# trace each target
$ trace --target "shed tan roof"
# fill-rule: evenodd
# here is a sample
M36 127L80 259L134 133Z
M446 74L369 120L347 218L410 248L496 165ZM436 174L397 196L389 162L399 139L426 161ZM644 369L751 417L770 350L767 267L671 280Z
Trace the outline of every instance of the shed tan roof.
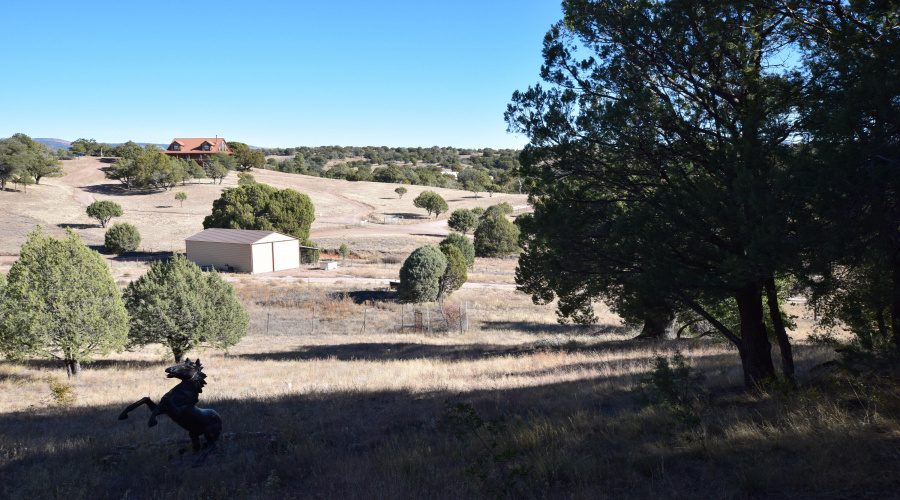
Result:
M238 244L251 244L283 241L300 240L293 236L273 231L210 228L186 238L186 241L211 242Z

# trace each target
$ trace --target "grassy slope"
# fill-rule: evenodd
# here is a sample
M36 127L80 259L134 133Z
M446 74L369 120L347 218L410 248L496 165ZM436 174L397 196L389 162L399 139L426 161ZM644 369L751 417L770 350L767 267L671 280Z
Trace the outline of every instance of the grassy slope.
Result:
M165 418L153 430L146 427L147 410L137 410L126 423L115 419L125 405L147 394L156 399L173 385L162 373L169 355L157 347L110 356L89 367L72 386L76 399L69 408L55 405L47 382L65 380L60 368L46 361L0 364L0 498L181 497L467 498L498 495L519 498L773 497L816 498L865 493L874 498L890 496L898 486L900 427L897 388L889 384L848 385L849 378L806 384L797 397L742 394L739 361L732 348L705 340L645 344L622 340L628 332L611 312L598 306L603 336L556 324L552 308L533 305L528 297L512 291L463 289L452 296L452 306L466 300L471 308L469 333L439 332L427 335L396 331L402 311L380 291L347 284L319 285L241 277L234 282L251 315L251 335L228 352L200 352L211 378L199 404L222 413L228 435L203 469L172 462L171 454L186 434ZM192 233L219 190L235 183L189 185L187 206L179 208L171 192L136 196L119 194L92 166L69 164L96 198L120 201L128 213L122 219L140 225L146 244L161 245ZM35 220L56 234L68 223L90 243L102 240L102 230L93 228L64 179L51 179L25 193L0 193L5 201L15 198L0 243L16 250ZM682 408L647 405L636 398L655 354L670 355L678 347L707 379ZM308 190L321 211L338 220L360 208L345 201L385 197L383 214L411 203L412 192L388 205L394 187L297 177L297 187ZM389 253L419 244L423 236L360 237L359 251ZM505 426L478 429L474 416L455 426L445 417L447 400L470 405L482 419L505 418ZM811 366L834 356L827 349L797 345L798 372L805 383ZM474 274L484 281L510 282L512 261L483 261ZM340 272L356 276L394 276L398 264L365 264L370 255ZM146 271L145 265L113 262L112 270L121 285ZM491 203L499 200L459 194L456 203ZM264 173L273 184L293 181L282 174ZM803 316L801 336L812 327L811 319ZM402 322L410 322L410 311L404 307Z
M453 299L471 302L470 332L423 335L396 331L400 306L354 288L297 284L272 286L244 279L236 286L252 317L250 336L228 352L198 352L210 376L199 406L215 408L224 418L227 435L203 469L175 462L175 450L186 434L165 418L153 429L146 428L147 409L136 410L127 422L115 420L123 406L146 394L156 399L174 384L163 376L168 354L154 348L114 356L88 368L72 386L77 400L68 408L54 406L47 381L64 379L62 370L46 362L0 363L0 469L4 477L0 493L5 498L86 497L186 497L463 498L501 496L520 498L772 497L817 498L866 491L879 498L897 485L898 395L896 387L807 386L798 397L741 394L738 358L730 347L703 340L650 344L624 340L621 334L598 337L576 328L553 325L552 310L531 305L527 297L507 291L460 291ZM707 379L682 410L644 404L635 396L655 354L670 355L677 347ZM455 423L447 418L448 402L467 405L486 421L504 416L504 425L478 428L475 416ZM827 349L797 346L799 373L832 356ZM614 315L598 309L605 330L624 333ZM363 309L368 309L366 332L361 331Z

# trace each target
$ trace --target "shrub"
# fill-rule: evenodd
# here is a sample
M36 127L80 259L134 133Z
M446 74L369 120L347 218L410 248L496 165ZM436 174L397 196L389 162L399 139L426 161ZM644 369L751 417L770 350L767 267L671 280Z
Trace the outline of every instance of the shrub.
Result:
M408 191L406 188L401 186L395 189L394 192L398 194L400 199L402 199L403 195L407 193Z
M448 221L449 227L454 230L466 234L468 231L476 228L478 224L478 216L471 210L462 208L454 211L451 215Z
M249 317L235 295L232 285L223 280L217 272L203 273L197 265L181 255L177 255L171 260L154 264L148 272L127 286L123 293L126 307L130 315L130 338L133 345L160 343L169 347L172 351L176 362L182 362L184 354L202 344L217 348L227 348L239 342L248 331Z
M479 206L480 207L474 207L474 208L470 210L478 216L480 216L484 214L485 210L484 208Z
M445 239L441 241L440 245L450 244L456 246L460 251L468 267L472 267L474 263L475 253L475 249L471 240L462 234L456 233L450 233Z
M140 233L136 227L128 223L116 223L105 233L105 242L104 246L107 251L119 255L126 252L133 251L137 249L141 241Z
M245 185L256 184L257 182L252 174L245 172L238 172L238 185L241 186Z
M398 287L398 295L401 301L417 303L435 301L438 297L440 288L439 281L447 266L447 260L439 248L432 245L425 245L415 250L406 260L400 270L400 283Z
M433 191L423 191L419 196L414 199L414 206L418 208L422 208L426 210L428 214L434 213L436 218L442 213L446 212L449 208L447 202L437 193Z
M474 234L475 239L474 244L475 254L480 257L491 257L507 255L516 253L520 250L518 246L519 229L504 217L488 217L479 225Z
M459 248L450 243L442 243L440 249L446 258L447 264L444 272L438 279L439 290L437 299L439 303L443 304L443 299L457 290L467 281L466 262Z
M92 218L97 219L103 228L105 228L111 218L122 216L123 211L121 206L114 202L105 200L103 201L95 201L88 206L86 210L87 215Z
M19 358L33 356L64 360L69 376L80 375L80 362L91 361L95 353L104 355L113 350L121 350L127 341L128 317L119 292L106 261L96 252L86 247L70 229L66 239L58 240L44 233L39 229L29 235L19 258L10 269L5 286L0 291L0 350L6 357Z
M73 387L71 384L61 382L53 380L48 384L51 392L51 397L55 406L63 408L69 407L74 403L76 398Z

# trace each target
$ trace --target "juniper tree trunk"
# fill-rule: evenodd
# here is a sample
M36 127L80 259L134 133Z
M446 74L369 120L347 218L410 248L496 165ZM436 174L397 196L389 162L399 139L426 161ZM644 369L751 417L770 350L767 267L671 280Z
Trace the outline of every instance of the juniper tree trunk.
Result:
M755 388L765 380L771 380L775 378L775 371L771 356L771 345L769 341L764 321L762 301L762 286L753 284L745 287L735 295L740 316L741 332L741 344L739 348L744 374L745 386L749 389Z
M671 337L674 329L674 316L669 312L650 312L644 319L644 323L641 332L636 338L643 340L663 340Z
M781 310L778 303L777 290L775 284L774 278L770 277L766 282L765 286L769 311L776 337L778 341L781 354L782 366L782 371L786 380L792 385L794 384L794 365L792 353L792 349L781 314Z
M81 374L81 369L80 362L74 359L70 359L66 358L65 362L67 373L68 378L79 377Z

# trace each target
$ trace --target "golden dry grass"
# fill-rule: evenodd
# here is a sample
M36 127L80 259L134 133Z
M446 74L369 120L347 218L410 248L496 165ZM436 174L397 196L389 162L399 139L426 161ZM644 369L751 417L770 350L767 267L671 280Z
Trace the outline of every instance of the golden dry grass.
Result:
M125 214L113 222L127 222L137 226L142 236L142 248L146 251L184 251L184 238L202 230L202 221L211 211L213 201L221 196L223 190L237 185L237 175L233 172L217 185L206 179L195 180L167 191L124 191L118 181L105 179L102 170L111 165L91 156L62 162L66 176L42 179L41 185L30 187L27 193L9 191L0 193L0 201L9 220L0 231L0 255L17 253L27 234L39 223L51 234L63 236L65 227L71 227L88 245L102 245L105 230L85 214L85 208L92 200L110 200L122 205ZM421 186L407 186L409 192L401 200L393 191L398 185L366 182L354 182L297 175L257 169L252 172L258 181L280 188L291 188L309 195L315 207L316 217L312 227L314 240L317 231L342 229L351 226L349 231L340 231L340 238L393 238L423 231L387 228L391 233L382 237L378 227L357 227L360 220L381 221L386 216L400 215L417 222L428 221L427 213L412 206L414 197L426 189L436 190L446 198L451 210L462 207L487 206L505 201L517 206L526 203L525 195L498 194L476 198L469 192ZM180 190L188 195L183 205L173 197Z
M60 367L37 360L26 363L0 362L0 495L5 498L46 497L136 498L187 497L464 498L502 496L517 498L564 498L831 497L862 490L878 497L892 492L898 478L898 397L895 385L807 386L793 396L743 394L738 356L728 345L706 340L648 343L627 340L632 334L603 305L597 307L601 325L591 329L557 325L551 308L534 306L524 294L506 290L459 290L450 300L470 303L470 331L462 333L439 329L424 336L394 328L401 309L382 292L353 286L263 282L246 276L234 283L251 316L251 334L227 352L207 350L198 353L210 377L199 404L222 413L228 433L205 467L193 469L171 457L185 433L165 418L153 429L146 428L147 410L139 409L124 423L115 419L125 405L145 395L157 399L174 384L161 373L170 357L160 346L114 355L86 368L82 377L71 384L76 399L70 407L54 406L49 381L67 382ZM678 348L706 379L688 415L638 400L654 355L671 355ZM810 367L835 355L826 348L797 345L798 374L804 382ZM502 426L479 429L474 418L447 420L453 402L474 410L477 419L505 418ZM119 280L141 271L141 266L116 264ZM362 315L367 314L367 330L361 331Z

